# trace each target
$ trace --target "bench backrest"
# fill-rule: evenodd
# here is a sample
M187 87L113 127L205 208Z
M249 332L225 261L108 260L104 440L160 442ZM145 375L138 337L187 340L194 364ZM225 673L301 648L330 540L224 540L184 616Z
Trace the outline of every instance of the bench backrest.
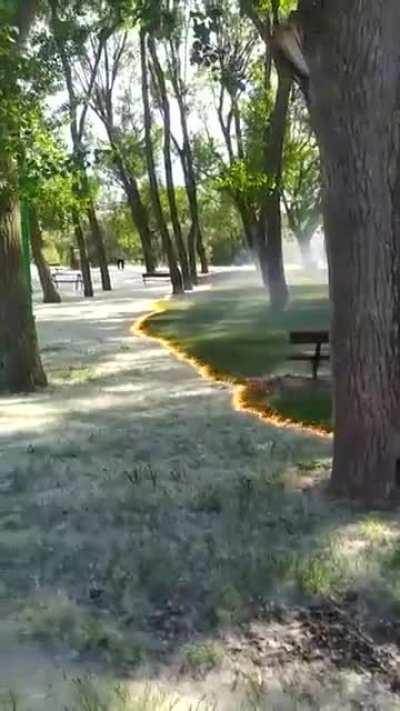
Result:
M298 332L290 332L290 343L295 344L329 344L329 331L300 331Z

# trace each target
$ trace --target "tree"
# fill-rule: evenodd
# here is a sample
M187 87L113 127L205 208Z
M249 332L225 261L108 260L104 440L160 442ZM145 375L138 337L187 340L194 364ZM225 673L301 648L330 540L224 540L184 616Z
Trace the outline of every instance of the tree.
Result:
M273 60L277 76L277 87L273 108L264 133L263 150L263 170L269 181L268 190L265 191L259 215L259 227L256 234L256 242L264 279L269 288L272 307L279 310L287 305L289 295L284 271L282 243L281 190L283 166L283 149L288 116L289 100L292 82L292 74L286 58L274 46L272 40L272 31L278 27L280 22L280 10L291 4L290 0L282 3L285 7L281 9L281 0L273 0L262 5L252 0L242 0L242 8L253 23L265 45L264 76L265 90L269 93L271 86L271 60Z
M73 21L74 15L70 12L64 20L59 0L49 0L50 10L50 21L52 36L61 64L68 96L68 107L72 145L76 171L75 187L77 196L85 202L87 215L101 273L102 288L106 291L111 290L111 284L101 228L96 212L85 163L85 156L84 133L90 99L99 65L108 28L98 28L100 38L90 80L91 91L83 103L81 111L79 112L80 101L75 89L75 83L71 63L71 59L76 51L81 51L81 44L86 33L85 28L77 27ZM73 216L76 237L81 256L81 265L84 279L88 279L88 263L82 229L78 214L74 211ZM84 290L87 296L91 295L89 288Z
M29 68L24 56L24 42L29 32L37 7L35 0L25 0L12 4L12 10L0 9L3 24L0 28L0 120L1 124L0 141L0 391L28 391L46 384L46 377L41 364L26 272L23 267L21 249L21 227L18 197L18 168L15 158L23 159L23 131L28 127L30 99L25 96L21 80L29 81ZM12 28L17 28L17 34Z
M236 8L232 8L231 3L224 1L211 7L206 4L203 10L192 13L195 39L193 43L192 63L208 70L212 80L211 86L215 99L217 117L224 143L224 150L219 150L214 137L208 136L208 157L211 163L218 167L220 188L228 192L241 217L243 228L249 248L258 260L263 256L255 251L256 234L258 229L257 200L261 196L254 191L255 182L259 188L263 181L247 160L244 135L242 101L249 84L253 66L256 36L248 22L243 20Z
M42 232L36 208L35 206L31 206L29 211L30 217L30 236L33 259L37 268L43 294L43 303L61 303L61 297L52 279L51 272L49 267L43 254L43 241Z
M400 107L400 69L399 56L400 6L397 0L368 2L364 0L325 0L324 4L302 0L299 13L285 29L291 45L299 47L304 33L304 54L309 75L309 105L321 152L323 179L324 218L330 269L330 286L333 312L332 325L335 436L332 486L335 493L376 505L391 503L399 482L400 460L399 418L400 408L400 336L399 332L400 280L400 144L398 140L398 119Z
M148 36L148 42L149 54L151 58L155 87L158 94L163 119L164 131L164 137L163 148L166 182L170 214L175 241L181 269L184 288L186 290L191 290L192 286L191 273L186 248L183 237L179 214L176 201L172 162L172 144L171 113L167 87L163 70L159 60L154 36L150 33Z
M121 32L117 31L103 41L103 50L98 72L94 71L97 53L96 46L92 47L92 52L87 51L82 59L82 68L81 77L83 81L84 91L90 102L91 107L105 127L111 151L111 164L126 195L133 221L137 228L141 241L145 265L148 272L155 272L156 264L153 243L153 236L151 231L148 212L141 195L136 170L137 162L134 158L136 148L142 144L134 123L131 133L128 137L121 126L116 125L115 113L115 94L116 84L120 74L127 66L126 59L131 63L133 58L129 50L128 35L126 31ZM124 101L129 101L130 97L125 94ZM125 114L130 107L124 107ZM93 87L91 80L95 76Z
M200 220L198 198L198 190L195 173L192 145L188 121L190 110L188 102L189 91L187 79L184 75L182 64L188 65L188 43L190 16L190 9L183 8L181 0L175 0L174 13L176 18L173 30L166 39L165 48L169 76L178 107L182 137L182 144L174 140L181 161L191 217L191 225L188 240L189 259L192 282L197 283L196 250L199 256L202 274L208 274L208 263ZM182 51L184 56L182 61Z
M148 69L147 44L147 33L143 26L140 30L140 48L142 79L141 84L144 115L146 158L150 188L150 194L154 212L158 225L160 231L163 249L168 262L173 290L173 294L179 294L183 292L182 276L178 267L175 251L169 232L162 208L154 155L152 132L152 116L150 104L150 99Z

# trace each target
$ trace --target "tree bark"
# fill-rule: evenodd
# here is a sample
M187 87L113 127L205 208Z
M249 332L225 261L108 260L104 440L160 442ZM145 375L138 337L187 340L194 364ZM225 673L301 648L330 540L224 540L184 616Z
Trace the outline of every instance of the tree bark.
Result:
M270 295L271 307L275 310L281 310L286 308L289 298L289 294L284 269L282 243L281 197L281 187L283 156L283 149L292 80L288 69L282 60L275 58L275 62L278 75L278 87L268 135L266 136L265 151L265 171L270 183L261 210L256 248L260 261L261 270L266 279Z
M41 362L34 319L32 311L30 288L24 269L21 250L21 221L17 195L17 186L16 167L7 152L0 155L0 334L0 392L22 392L45 386L47 381ZM37 4L35 0L29 0L25 2L14 3L10 23L16 23L20 32L18 41L10 51L19 52L27 36L35 15ZM2 124L2 135L7 142L8 127Z
M332 333L335 435L332 486L335 493L376 505L390 503L399 481L400 443L399 429L400 401L400 146L398 130L400 103L400 54L398 38L400 31L400 6L397 0L375 0L371 2L352 0L327 1L322 9L305 0L301 5L305 41L305 53L310 72L310 107L321 150L324 185L324 216L328 247L333 308Z
M163 149L167 191L172 225L182 274L184 290L192 290L192 284L188 258L186 249L183 238L176 200L171 155L171 145L172 141L170 108L164 76L157 54L154 38L150 35L148 39L149 50L157 80L162 106L162 112L164 124L164 144Z
M7 189L14 182L13 165L3 158L0 165L1 182L7 185L0 194L0 392L22 392L45 386L47 382L40 358L28 284L22 263L20 215L19 207L12 190Z
M87 206L86 210L90 227L90 231L92 238L100 270L102 287L103 291L111 291L112 289L103 234L92 199L90 187L85 167L82 165L80 168L80 193L82 198L86 200Z
M80 258L80 265L84 289L84 297L90 298L94 296L91 274L89 259L88 258L85 240L79 216L76 211L73 211L72 216L76 242L79 250Z
M178 266L174 248L163 213L156 171L152 139L152 119L150 106L148 76L146 34L145 29L140 29L140 45L142 80L142 97L144 113L146 153L146 158L152 204L161 235L163 250L167 258L171 278L171 282L174 294L179 294L183 293L183 288L182 277Z
M35 264L37 268L42 289L44 303L61 303L61 297L52 279L50 269L43 255L43 241L41 229L36 209L32 204L30 210L30 233L32 253Z
M201 226L198 202L197 186L194 167L193 155L187 119L187 108L182 89L182 82L179 62L173 40L169 44L172 60L171 75L171 79L178 106L183 140L183 145L180 154L189 206L192 224L188 239L190 271L193 283L197 283L196 249L199 256L202 274L207 274L209 271L208 263Z

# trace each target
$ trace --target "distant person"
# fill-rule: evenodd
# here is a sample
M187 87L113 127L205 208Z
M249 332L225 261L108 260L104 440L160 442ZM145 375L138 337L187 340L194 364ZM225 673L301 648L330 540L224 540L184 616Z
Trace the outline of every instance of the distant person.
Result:
M125 267L125 259L123 258L119 258L117 261L117 266L119 271L123 271Z

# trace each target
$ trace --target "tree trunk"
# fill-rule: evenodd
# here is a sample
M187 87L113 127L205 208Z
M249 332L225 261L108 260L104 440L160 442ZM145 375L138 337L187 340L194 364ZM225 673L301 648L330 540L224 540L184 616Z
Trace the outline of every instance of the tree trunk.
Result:
M152 242L153 236L150 228L147 210L141 199L140 193L135 180L130 176L128 177L125 172L120 172L131 213L133 222L137 228L141 242L146 271L150 273L155 271L157 266L157 261L153 249Z
M265 172L269 179L270 186L262 206L256 247L260 261L267 259L266 271L262 265L262 273L267 275L271 306L275 310L282 310L287 306L289 295L286 280L283 260L282 237L281 200L280 202L283 155L283 149L292 80L288 69L282 60L275 58L275 62L278 74L278 86L275 102L265 146Z
M137 188L130 181L126 188L126 193L129 206L131 211L132 219L138 231L141 242L146 271L150 273L155 271L157 267L157 260L153 250L152 242L153 238L148 219L147 211L140 198ZM138 201L138 196L140 201Z
M173 291L174 295L183 293L182 277L177 262L173 244L165 220L162 208L156 171L152 139L152 119L150 105L148 79L147 53L146 42L146 32L141 28L140 35L140 45L142 80L142 96L144 113L145 133L146 157L150 188L151 198L154 212L160 230L163 249L167 257Z
M88 218L91 230L91 233L95 248L98 262L100 269L102 287L103 291L110 291L112 290L106 253L102 231L95 209L91 200L90 199L90 204L87 210Z
M61 303L61 297L52 279L50 269L43 255L43 243L42 234L35 206L30 206L30 233L32 253L35 264L37 268L42 289L44 303Z
M180 154L189 206L192 224L188 242L189 252L189 260L192 279L193 283L197 283L196 248L200 261L202 274L206 274L209 272L208 263L201 226L198 203L197 187L193 160L193 156L188 125L187 116L188 109L186 105L182 88L182 81L180 75L180 64L176 55L176 50L173 41L169 43L172 56L172 64L171 79L173 84L175 96L178 104L183 141L183 147Z
M18 183L14 164L9 156L10 145L6 145L10 128L7 124L6 117L2 117L2 136L5 140L5 149L0 154L0 392L20 392L29 391L47 385L47 380L41 363L32 308L30 288L30 280L24 269L21 250L21 218L17 198ZM9 3L4 12L8 24L17 26L19 30L18 40L10 45L9 51L18 54L26 39L37 9L37 0L25 0L25 2ZM4 89L8 96L11 90L8 85ZM11 131L15 131L14 118Z
M73 245L72 244L69 248L69 265L72 270L78 270L79 268L79 264L75 254L75 250Z
M76 84L73 77L71 64L65 34L63 30L63 25L59 17L59 0L50 0L51 18L51 27L61 61L68 96L69 106L70 130L77 175L76 193L79 198L85 200L88 206L87 213L91 231L93 243L96 252L101 274L102 287L105 292L112 289L102 231L98 220L93 202L92 193L85 166L83 138L85 121L87 114L87 104L83 109L78 122L78 109L80 101L76 94ZM82 269L88 278L86 260L82 250L81 257L83 257ZM82 240L78 235L81 230L81 226L77 227L75 220L75 231L78 243ZM96 73L101 54L99 53L92 70Z
M79 215L74 211L72 215L73 222L76 241L79 250L80 258L80 265L84 289L84 296L90 298L94 295L89 261L83 232L80 221Z
M300 231L296 233L296 236L300 251L303 265L305 271L313 271L316 267L311 248L311 243L312 235L308 233L304 233Z
M30 391L47 384L46 378L40 358L28 284L22 263L20 213L17 203L7 186L14 182L12 166L4 158L1 165L1 177L7 187L0 195L0 392L19 392Z
M107 122L104 116L103 120L106 124L106 128L111 148L113 149L116 167L121 182L124 188L128 203L131 212L132 220L138 231L141 243L146 271L149 273L154 272L157 266L157 261L152 246L153 236L150 227L148 211L142 200L136 178L127 168L124 162L123 157L120 151L112 122L112 114Z
M399 52L400 6L397 0L362 2L358 0L337 0L317 9L309 2L302 3L306 56L310 71L310 107L321 150L324 184L324 219L328 245L333 309L332 333L335 435L332 486L335 493L375 505L391 503L400 472L400 332L400 147L398 129L400 102Z
M158 57L153 37L149 36L149 49L156 76L162 104L162 110L164 125L164 144L163 148L167 190L171 220L182 274L184 290L192 290L192 284L188 258L183 238L176 200L173 173L171 153L171 144L172 140L171 131L171 122L170 109L164 75Z
M102 287L103 291L111 291L112 289L105 247L103 234L101 226L99 222L93 202L90 185L84 165L80 165L79 171L80 195L87 203L87 208L86 210L90 227L90 230L100 270Z

